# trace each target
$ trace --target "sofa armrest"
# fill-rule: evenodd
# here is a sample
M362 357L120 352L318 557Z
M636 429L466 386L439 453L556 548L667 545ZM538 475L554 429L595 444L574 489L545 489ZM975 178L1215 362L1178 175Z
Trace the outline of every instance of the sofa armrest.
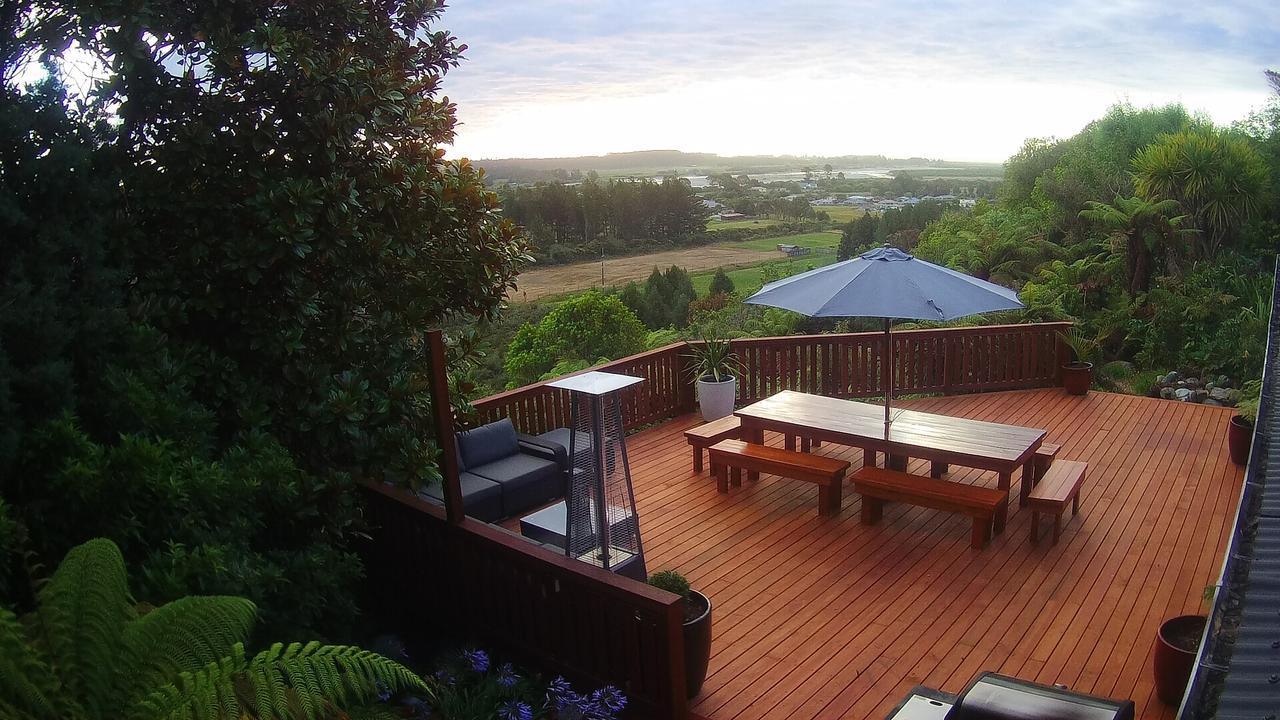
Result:
M548 442L526 434L517 433L518 446L521 452L556 462L562 469L567 470L569 466L568 462L567 451L556 443Z

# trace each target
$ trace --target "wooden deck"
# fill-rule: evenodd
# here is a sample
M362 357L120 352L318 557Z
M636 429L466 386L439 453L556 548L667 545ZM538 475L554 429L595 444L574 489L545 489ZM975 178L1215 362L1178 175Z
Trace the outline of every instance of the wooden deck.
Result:
M708 681L691 709L706 718L880 718L918 682L955 693L978 671L991 670L1137 702L1140 718L1174 717L1153 695L1150 664L1155 628L1164 617L1200 611L1202 590L1216 578L1243 472L1228 460L1225 437L1228 409L1094 392L1082 399L1053 388L905 401L903 407L1049 430L1046 440L1064 445L1059 457L1090 463L1079 516L1066 523L1058 545L1028 543L1030 512L1013 501L1008 529L981 552L969 548L969 518L892 504L876 527L859 525L859 498L847 487L844 508L834 519L817 517L815 485L768 476L721 496L709 474L694 475L682 431L700 421L686 415L632 436L629 447L648 568L680 570L715 603L713 653ZM949 479L995 487L995 474L954 467ZM860 450L826 444L818 451L862 464ZM928 474L923 461L913 461L910 471Z

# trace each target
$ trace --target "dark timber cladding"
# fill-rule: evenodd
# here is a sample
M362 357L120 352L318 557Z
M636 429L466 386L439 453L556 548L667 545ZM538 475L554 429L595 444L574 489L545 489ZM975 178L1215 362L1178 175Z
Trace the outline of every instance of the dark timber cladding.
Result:
M815 514L819 488L812 483L767 476L721 495L709 473L693 473L684 431L702 421L691 414L640 432L629 439L641 529L651 570L678 569L716 605L709 679L689 709L711 720L771 718L881 718L917 682L956 693L981 669L1117 698L1133 698L1143 718L1173 718L1175 709L1162 706L1154 695L1151 662L1157 626L1167 617L1200 611L1202 591L1215 577L1231 528L1243 472L1228 459L1224 432L1231 409L1098 392L1075 398L1059 387L903 401L903 407L957 417L1047 429L1045 441L1062 445L1057 458L1089 463L1078 516L1065 515L1058 544L1029 542L1031 511L1010 501L1007 529L980 551L971 549L970 517L902 504L888 504L878 525L860 525L861 503L848 487L841 512L829 519ZM997 474L953 465L945 479L994 489ZM862 465L862 451L826 442L816 453ZM928 461L913 459L907 471L928 476ZM766 432L766 443L781 448L783 437Z
M1280 426L1280 318L1276 311L1280 290L1278 282L1273 297L1270 331L1261 400L1244 488L1238 506L1230 545L1227 550L1197 668L1183 704L1182 718L1260 719L1280 717L1280 445L1274 438Z

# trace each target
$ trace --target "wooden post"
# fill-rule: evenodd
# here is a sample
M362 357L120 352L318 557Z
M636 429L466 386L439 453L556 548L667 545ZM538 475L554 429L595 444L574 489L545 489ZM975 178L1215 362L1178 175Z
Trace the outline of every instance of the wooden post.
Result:
M427 332L431 366L430 379L430 391L435 421L436 441L441 453L441 468L444 502L447 520L451 523L460 523L465 515L460 482L460 474L448 383L445 348L441 330L435 329Z

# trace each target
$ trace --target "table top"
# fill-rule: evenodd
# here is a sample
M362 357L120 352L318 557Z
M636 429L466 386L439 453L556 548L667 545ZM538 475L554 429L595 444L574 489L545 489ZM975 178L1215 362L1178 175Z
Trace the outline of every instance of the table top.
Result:
M1003 464L1013 464L1026 461L1043 440L1046 430L980 421L896 408L891 409L892 423L886 432L883 405L827 397L792 391L783 391L736 411L739 417L756 421L757 426L779 429L816 430L815 437L839 437L854 445L863 440L876 447L917 448L942 454L987 459Z

